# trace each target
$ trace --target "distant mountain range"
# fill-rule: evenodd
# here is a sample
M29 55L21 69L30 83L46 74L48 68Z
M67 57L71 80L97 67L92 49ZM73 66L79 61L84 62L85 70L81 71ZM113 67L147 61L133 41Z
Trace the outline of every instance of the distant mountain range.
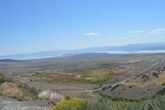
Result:
M77 54L92 53L102 53L119 54L124 54L141 53L165 53L165 43L156 43L154 44L133 44L122 46L113 46L99 47L95 47L83 49L71 50L64 50L50 51L46 51L34 53L24 54L8 55L4 56L0 56L0 59L18 59L16 60L25 59L36 59L41 58L58 57L62 57L69 56Z

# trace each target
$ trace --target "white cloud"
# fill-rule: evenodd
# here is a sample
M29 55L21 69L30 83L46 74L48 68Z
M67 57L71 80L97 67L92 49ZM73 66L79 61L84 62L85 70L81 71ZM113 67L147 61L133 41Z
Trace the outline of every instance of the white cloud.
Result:
M160 29L155 29L149 32L149 34L160 34L165 32L165 28L158 28Z
M144 31L142 30L138 31L140 30L130 31L130 33L137 35L135 36L144 37L159 37L159 36L164 34L165 36L165 28L157 28L159 29L155 29L148 31Z
M133 30L135 31L130 31L129 33L137 34L141 34L146 32L142 30Z
M99 34L100 33L92 32L87 32L82 35L87 36L98 36Z
M163 36L164 38L165 34L165 28L161 28L157 29L154 29L145 33L143 36L146 37L162 37Z
M132 31L128 32L132 35L130 35L130 39L134 40L136 42L146 43L147 42L160 42L165 41L165 28L157 28L155 29L150 30L142 31L144 30L140 31ZM133 33L130 33L131 32Z

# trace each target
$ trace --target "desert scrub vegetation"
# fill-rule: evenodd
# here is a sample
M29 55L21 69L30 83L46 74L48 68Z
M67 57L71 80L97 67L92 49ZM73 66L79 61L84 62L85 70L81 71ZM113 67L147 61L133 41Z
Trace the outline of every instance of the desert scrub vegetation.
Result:
M109 101L105 100L107 101L103 100L105 101L92 102L81 99L68 99L70 100L65 100L65 101L61 103L56 105L53 109L54 110L135 110L139 108L140 107L140 103L139 102L135 102L119 101Z
M165 96L159 96L154 99L148 100L141 103L137 102L118 101L114 101L108 104L107 102L94 102L96 103L91 102L81 99L72 99L66 100L63 102L56 105L52 110L164 110L165 106Z
M165 95L165 87L163 88L159 91L157 92L156 96L161 95Z
M80 99L69 99L64 101L63 102L56 105L53 109L54 110L84 110L86 109L82 109L83 106L84 108L87 103L87 101Z
M109 110L137 110L135 109L139 108L140 104L140 102L135 102L121 101L114 101L116 102L111 102L113 103L109 105L111 109Z
M118 100L116 101L108 99L110 98L105 98L103 99L102 99L98 102L95 104L99 105L103 105L108 106L108 109L104 109L107 110L135 110L140 107L141 103L140 101L132 101L121 99L122 100ZM92 108L91 110L93 110Z
M13 82L11 79L7 78L2 74L0 74L0 84L1 84L5 82Z
M20 101L27 100L29 101L38 99L38 92L35 88L31 87L30 88L27 84L23 84L17 81L15 81L11 78L9 78L4 75L0 73L0 95L6 96L17 99Z
M21 85L17 84L18 83L11 82L7 82L5 81L4 83L0 84L0 95L7 96L13 98L14 98L20 101L27 100L29 101L37 99L38 93L35 89L35 88L30 87L23 85L25 86Z
M46 73L42 74L44 73L35 74L31 77L33 77L33 82L40 82L57 83L61 83L61 79L62 81L62 83L66 83L66 84L70 83L70 84L74 83L78 84L76 83L83 84L81 83L86 84L91 84L89 83L96 84L100 85L103 84L108 81L108 83L112 81L113 78L114 80L114 76L112 79L111 76L114 73L108 68L109 69L105 68L91 68L89 69L72 69L62 70L58 72L52 73L50 72Z
M156 98L149 100L145 102L141 105L140 109L137 110L164 110L165 108L165 96L157 96Z
M22 96L17 99L20 101L25 100L29 101L33 100L37 100L38 98L38 91L33 87L31 87L26 84L19 84L18 87L22 92Z
M18 98L22 96L22 92L21 91L18 87L17 84L15 84L13 80L9 78L8 79L5 75L1 74L0 75L0 95L8 96L9 97L14 98Z

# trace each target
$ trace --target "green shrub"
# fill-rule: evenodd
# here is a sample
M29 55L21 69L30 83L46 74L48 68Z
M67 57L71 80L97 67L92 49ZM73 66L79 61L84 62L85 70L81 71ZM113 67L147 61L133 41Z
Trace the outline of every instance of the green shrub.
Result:
M165 110L165 96L159 96L151 100L146 101L144 104L143 103L139 110Z
M5 82L11 82L13 81L7 78L2 74L0 74L0 84L4 83Z
M159 91L158 91L157 95L165 95L165 88L163 88Z
M21 84L17 87L19 87L23 94L23 96L19 99L24 100L34 100L38 99L38 91L33 87L31 87L25 84L23 84L25 85Z
M55 106L53 110L135 110L139 108L140 107L140 103L139 102L135 102L119 101L110 101L110 103L107 99L107 101L101 101L95 102L95 103L79 99L70 99L72 100L67 100L62 103L61 103L56 106Z
M81 106L78 110L113 110L109 107L111 106L109 106L105 103L99 102L93 103L90 102L86 103L86 104Z
M52 109L55 110L164 110L165 108L165 96L158 96L158 97L146 101L141 104L140 102L118 101L101 101L94 103L80 99L72 99L66 100L63 102L57 105Z
M56 105L53 109L54 110L79 110L79 107L80 109L82 105L86 104L86 101L85 100L77 99L68 99L70 100L65 100L65 101Z
M137 102L133 101L135 102L125 101L114 101L116 102L112 102L111 107L112 110L136 110L138 107L139 109L139 107L141 103L139 102Z

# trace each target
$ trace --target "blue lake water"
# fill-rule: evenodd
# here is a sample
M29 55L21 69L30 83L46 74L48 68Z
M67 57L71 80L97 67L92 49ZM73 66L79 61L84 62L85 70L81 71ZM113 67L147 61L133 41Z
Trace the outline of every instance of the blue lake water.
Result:
M165 50L143 50L141 51L98 51L95 53L103 53L116 54L134 54L147 53L165 53Z

